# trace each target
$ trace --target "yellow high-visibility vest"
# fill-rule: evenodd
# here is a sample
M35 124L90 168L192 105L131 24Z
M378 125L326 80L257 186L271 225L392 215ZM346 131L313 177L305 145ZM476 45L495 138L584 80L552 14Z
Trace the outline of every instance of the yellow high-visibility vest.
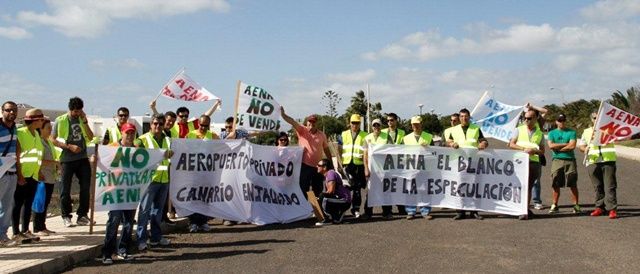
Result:
M396 136L394 144L402 144L403 142L403 140L406 135L405 131L401 129L397 128L396 131ZM387 127L386 129L382 129L381 132L386 133L389 135L389 139L391 136L389 133L389 129Z
M543 138L543 134L538 126L535 127L535 131L532 136L531 141L529 138L529 130L527 125L522 125L518 127L518 138L516 144L517 145L524 148L536 149L540 149L540 145ZM528 157L531 162L540 162L539 155L535 154Z
M351 130L346 130L341 133L343 143L342 148L343 152L342 153L343 164L349 164L353 160L354 165L363 165L364 163L363 158L364 144L367 133L363 131L359 131L354 143Z
M591 139L595 128L591 127L584 130L581 138L589 147L587 159L589 164L605 162L615 162L617 159L615 148L615 145L612 143L602 146L600 146L593 144Z
M164 135L163 141L161 146L158 145L153 136L149 131L138 138L143 143L145 148L154 149L170 149L170 138ZM169 165L169 159L164 159L160 164L156 170L152 179L154 182L165 183L169 183L169 171L168 173Z
M17 129L17 138L20 145L20 161L21 167L20 171L24 178L33 178L38 180L40 167L42 163L44 148L42 141L38 132L34 130L34 135L29 130L27 126Z
M470 123L465 135L465 133L463 129L461 124L451 128L450 133L453 139L458 145L459 147L466 148L478 148L478 140L480 133L480 128L476 125Z
M187 139L199 139L208 140L219 139L218 135L208 130L205 134L204 138L198 138L199 134L199 130L192 130L194 131L190 131L186 136Z
M415 133L413 132L403 138L403 141L405 145L430 145L432 141L433 137L431 134L424 131L423 130L418 140L416 140Z

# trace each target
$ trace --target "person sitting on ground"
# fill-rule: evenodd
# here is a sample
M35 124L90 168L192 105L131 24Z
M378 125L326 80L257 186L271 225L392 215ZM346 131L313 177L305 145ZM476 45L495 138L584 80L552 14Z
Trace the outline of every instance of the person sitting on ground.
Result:
M341 224L343 217L351 205L351 198L350 191L343 184L341 177L333 168L331 161L325 158L319 161L317 165L317 171L325 177L324 185L326 190L318 198L324 214L324 221L315 224L319 226L330 224Z

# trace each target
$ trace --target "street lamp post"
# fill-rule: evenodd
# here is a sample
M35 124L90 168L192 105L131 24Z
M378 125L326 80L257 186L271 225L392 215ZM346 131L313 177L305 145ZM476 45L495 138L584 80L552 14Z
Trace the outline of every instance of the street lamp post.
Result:
M422 114L422 109L424 105L422 104L418 104L419 111L420 117Z

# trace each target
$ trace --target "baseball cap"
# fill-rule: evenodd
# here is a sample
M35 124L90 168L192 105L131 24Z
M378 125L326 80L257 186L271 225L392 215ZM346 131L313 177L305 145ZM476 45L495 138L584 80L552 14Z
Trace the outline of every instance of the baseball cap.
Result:
M422 122L422 118L419 116L415 116L411 118L411 124L420 124Z
M120 128L120 129L122 133L126 133L132 131L136 132L136 129L134 125L130 123L124 123Z
M564 114L559 114L556 120L557 121L563 122L566 121L566 115Z
M350 122L355 122L360 123L361 121L361 116L358 114L352 114L350 118Z
M373 125L376 124L381 125L382 124L380 119L374 119L371 124Z
M29 121L44 120L45 117L40 109L34 108L33 108L26 111L24 119L25 121Z

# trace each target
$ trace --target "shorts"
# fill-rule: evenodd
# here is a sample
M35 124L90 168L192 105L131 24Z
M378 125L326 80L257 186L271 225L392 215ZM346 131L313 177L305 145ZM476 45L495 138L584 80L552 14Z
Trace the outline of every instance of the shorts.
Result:
M553 159L551 167L552 179L552 185L554 188L573 187L577 187L577 182L578 178L577 171L577 165L575 159L567 160L569 159Z

